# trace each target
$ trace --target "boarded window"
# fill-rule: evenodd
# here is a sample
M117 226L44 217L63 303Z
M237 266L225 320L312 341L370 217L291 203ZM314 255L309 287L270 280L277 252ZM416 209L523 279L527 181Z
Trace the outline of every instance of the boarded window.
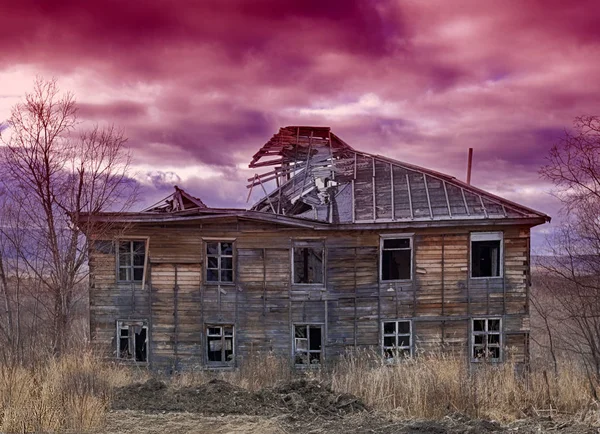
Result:
M501 318L481 318L472 320L472 357L473 361L481 361L485 360L494 361L501 361Z
M139 362L147 362L148 329L146 321L138 320L135 321L129 320L127 321L117 321L117 346L116 350L117 358L123 360L129 360Z
M221 242L211 242L206 243L206 282L226 283L230 283L234 281L233 262L233 241Z
M206 331L207 353L207 358L208 364L217 365L233 364L234 360L234 325L208 325Z
M395 360L409 357L412 353L412 322L409 320L399 320L397 321L384 321L382 324L382 336L383 340L382 345L383 353L385 360Z
M308 247L298 247L294 249L294 283L303 284L323 283L323 250L318 248Z
M305 365L319 365L322 361L322 325L306 324L301 325L294 325L294 360L295 364L300 366Z
M142 282L144 273L145 258L146 250L145 241L141 240L120 240L118 243L119 247L118 252L118 280L122 282Z
M501 262L502 254L502 244L503 238L501 232L488 233L471 233L471 277L500 277L502 274Z
M405 238L381 238L381 281L411 280L412 260L412 238L407 237Z

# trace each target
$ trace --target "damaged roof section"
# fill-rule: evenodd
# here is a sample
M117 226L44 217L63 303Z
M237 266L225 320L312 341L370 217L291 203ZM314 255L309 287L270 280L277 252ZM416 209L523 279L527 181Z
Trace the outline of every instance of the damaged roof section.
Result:
M250 209L257 211L304 218L331 223L355 223L407 221L423 221L509 219L539 219L541 223L550 219L546 215L479 189L448 175L385 157L355 150L331 132L329 127L288 126L280 129L253 157L249 168L274 167L249 179L248 189L261 188L266 195ZM274 180L277 188L268 194L265 184Z
M155 204L143 210L142 212L155 213L169 213L188 210L206 209L208 207L198 198L193 196L176 186L174 186L175 190L173 193Z

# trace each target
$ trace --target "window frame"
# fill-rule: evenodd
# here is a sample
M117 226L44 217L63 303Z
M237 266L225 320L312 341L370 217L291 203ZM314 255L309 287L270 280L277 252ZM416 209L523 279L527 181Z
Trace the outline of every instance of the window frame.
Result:
M318 367L323 366L325 354L325 327L323 323L294 323L292 329L292 361L295 368L305 368ZM308 356L309 363L306 364L302 363L296 363L296 358L297 350L296 339L306 339L307 343L307 349L300 352L307 354ZM321 342L320 350L310 350L310 327L320 328ZM296 338L296 327L306 327L307 331L306 338ZM316 353L320 354L319 359L319 363L310 363L310 353Z
M237 239L233 238L203 238L203 253L204 259L203 263L204 265L203 280L206 285L235 285L236 281L236 265L237 259L235 243ZM225 281L221 280L221 270L222 272L221 261L221 257L231 258L232 262L232 281ZM218 268L217 268L219 280L208 280L208 274L209 266L208 268L209 257L217 257L218 261ZM231 255L221 255L221 243L230 243L232 246L232 251ZM208 245L218 243L218 256L208 254Z
M503 278L504 274L504 233L501 231L483 231L481 232L470 232L469 243L469 278L474 280L491 279L498 279ZM499 274L496 276L473 276L473 241L500 241L499 268Z
M205 358L205 363L207 367L228 367L235 366L236 356L236 326L232 323L207 323L204 328L205 344L204 350ZM231 360L213 361L209 361L209 337L221 337L221 350L222 358L225 358L225 342L230 338L232 347L232 355ZM220 335L210 334L208 330L212 328L220 328L221 330ZM227 327L231 327L232 331L232 336L226 336L224 330Z
M292 239L290 260L291 258L291 282L293 286L314 287L325 287L327 278L326 273L326 254L325 239L319 238L317 239L306 238L302 239ZM304 283L297 283L295 280L296 276L295 269L295 252L296 248L307 248L320 249L322 254L322 259L321 270L322 282Z
M128 319L126 320L116 320L116 326L115 353L116 359L120 361L141 364L148 364L150 356L150 337L149 332L150 330L148 320L134 320ZM146 334L144 343L146 346L145 360L136 360L136 353L135 340L129 332L133 326L140 326L141 328L146 330ZM131 350L132 357L125 358L121 356L120 346L122 337L121 334L121 330L124 330L128 330L128 349L133 343L133 347Z
M381 355L385 361L391 363L401 360L394 357L386 358L386 349L391 349L396 348L409 350L409 357L413 357L414 351L414 333L413 320L405 318L399 318L395 319L387 319L381 320L381 343L380 341ZM398 336L409 336L409 346L398 347ZM398 323L409 323L409 333L398 333ZM395 323L395 333L393 334L385 333L385 323ZM385 346L385 337L391 337L395 337L396 345L392 347Z
M148 253L149 237L127 237L125 238L117 238L115 241L115 251L116 259L115 263L116 267L116 283L122 283L137 284L142 285L146 281L144 279L148 262ZM133 258L134 254L133 245L134 242L144 242L144 260L142 266L135 266ZM120 244L128 241L130 249L129 253L131 256L131 266L121 266ZM120 280L120 269L131 269L131 273L132 279L128 280ZM133 279L135 269L142 269L142 280L136 280Z
M470 323L470 340L469 357L472 363L478 363L486 362L490 363L499 363L503 362L504 354L503 344L504 344L503 322L503 318L499 316L478 316L476 317L472 317ZM484 349L488 349L488 341L487 337L490 335L499 335L499 342L497 346L499 349L499 358L478 358L474 357L475 341L475 336L484 336L485 340ZM474 331L474 321L485 321L485 331ZM495 320L499 321L499 327L498 331L489 331L489 320ZM492 347L496 347L495 343ZM481 347L481 344L476 346Z
M413 281L414 277L414 233L397 233L393 234L380 234L379 257L379 283L411 282ZM410 258L410 278L406 279L395 279L383 280L383 262L384 242L391 239L409 239L409 248L411 253ZM387 250L408 250L406 249L384 249Z

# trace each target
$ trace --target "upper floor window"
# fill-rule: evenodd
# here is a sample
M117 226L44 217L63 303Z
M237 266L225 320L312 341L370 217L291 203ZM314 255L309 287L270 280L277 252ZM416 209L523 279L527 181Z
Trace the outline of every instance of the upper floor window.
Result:
M324 284L324 246L322 241L295 241L293 249L293 283L298 284Z
M409 280L412 278L412 237L392 236L381 237L380 244L380 261L381 271L380 276L382 281Z
M480 232L478 233L471 233L471 277L477 278L480 277L502 277L502 271L503 237L503 232Z
M472 320L472 360L477 361L482 360L497 361L501 360L501 318L477 318Z
M117 359L128 360L142 362L147 362L148 329L146 321L137 320L117 321Z
M118 280L122 282L142 282L144 274L144 270L146 250L146 244L144 240L118 240Z
M206 282L223 283L232 283L234 279L233 266L233 241L206 241Z

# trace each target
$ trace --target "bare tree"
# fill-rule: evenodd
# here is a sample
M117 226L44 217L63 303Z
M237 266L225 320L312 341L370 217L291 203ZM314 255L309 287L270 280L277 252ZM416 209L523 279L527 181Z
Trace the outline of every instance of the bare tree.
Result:
M600 383L600 118L593 116L577 117L572 132L567 131L563 139L551 149L547 164L540 171L541 175L554 183L556 196L563 202L563 222L549 239L552 256L539 266L546 272L545 296L549 298L556 308L545 312L548 328L551 320L559 330L553 336L553 352L555 346L577 354L584 363L596 388Z
M21 262L22 274L27 276L28 282L37 282L39 287L38 300L51 319L52 350L60 354L66 347L73 307L87 274L86 262L88 249L79 225L72 222L80 222L81 215L87 216L89 226L93 225L93 216L99 212L109 210L119 211L130 207L135 196L135 184L127 175L131 157L125 146L126 140L122 133L113 127L95 127L79 134L78 128L77 108L73 95L69 93L61 93L55 80L47 81L37 78L33 92L26 95L24 101L14 106L2 141L5 146L1 161L4 198L13 212L5 213L0 234ZM103 228L97 228L94 232L101 232Z

